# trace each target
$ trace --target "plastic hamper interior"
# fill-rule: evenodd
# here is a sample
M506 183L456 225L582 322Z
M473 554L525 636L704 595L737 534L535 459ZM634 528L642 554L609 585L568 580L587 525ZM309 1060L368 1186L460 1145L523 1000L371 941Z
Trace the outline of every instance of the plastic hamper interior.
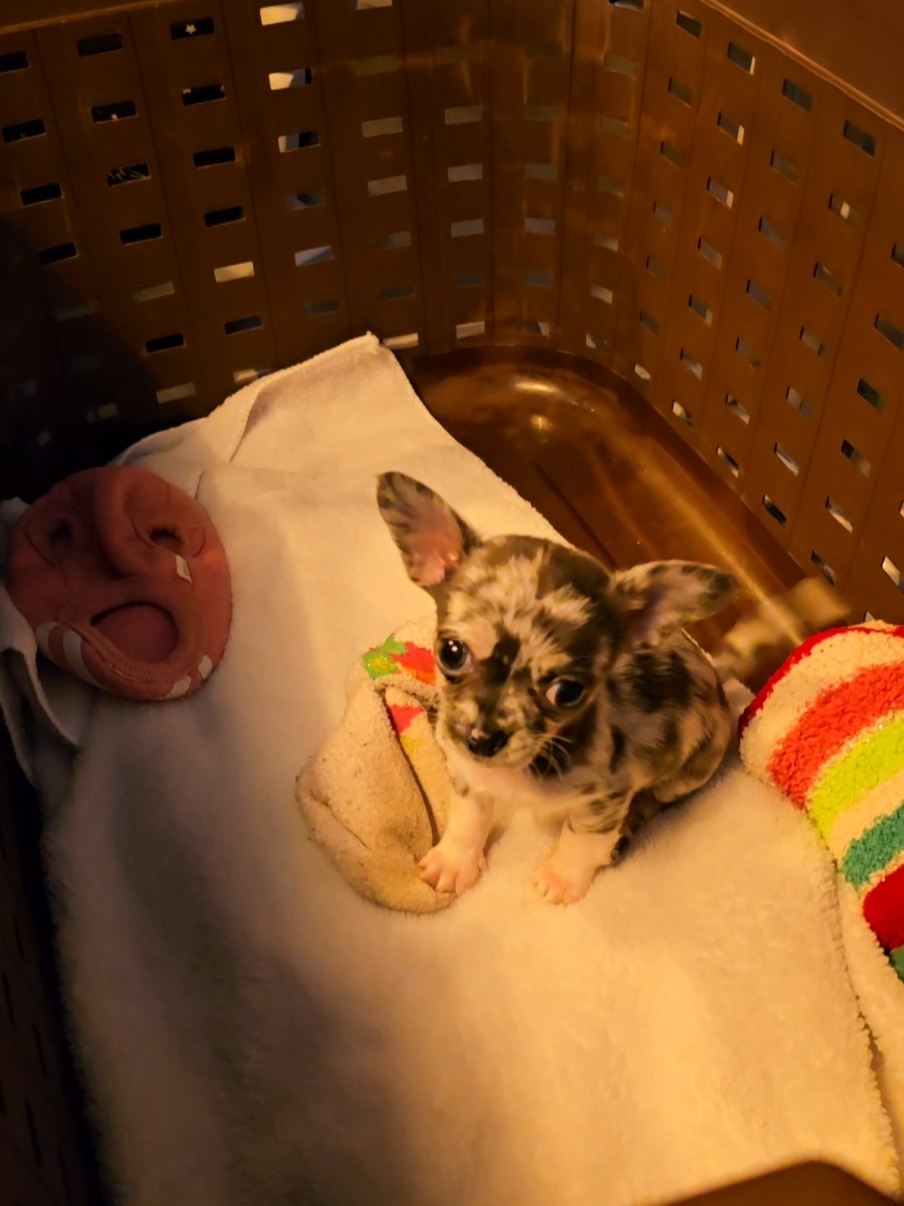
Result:
M0 8L0 496L34 497L71 469L101 462L145 432L207 413L239 385L371 329L412 370L476 362L482 349L592 365L621 379L737 494L780 556L839 585L855 613L904 623L904 74L900 67L904 12L879 0L741 0L731 5L677 0L236 0L80 5L69 0L4 0ZM98 1191L60 1022L38 858L37 810L4 745L0 755L0 1205L95 1203Z

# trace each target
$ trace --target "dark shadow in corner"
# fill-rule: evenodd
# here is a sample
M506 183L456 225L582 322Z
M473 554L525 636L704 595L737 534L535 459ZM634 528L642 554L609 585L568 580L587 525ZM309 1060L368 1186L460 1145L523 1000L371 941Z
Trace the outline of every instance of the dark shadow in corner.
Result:
M19 497L31 502L64 477L79 470L102 465L138 439L182 420L186 416L168 411L164 417L156 400L156 384L140 358L111 331L100 314L71 290L51 261L45 265L10 222L0 219L0 498Z
M0 219L0 498L19 497L30 503L70 473L104 464L138 439L182 420L186 416L168 411L165 417L157 403L155 382L139 358L111 332L100 315L69 289L52 263L44 264L11 223ZM34 954L56 1021L65 1027L52 921L41 866L42 831L39 800L17 767L6 732L0 730L0 803L14 836L15 853L9 852L20 870L38 949ZM100 1206L112 1200L105 1192L81 1090L68 1044L58 1043L63 1065L55 1070L61 1080L71 1122L70 1138L79 1155L81 1167L68 1170L74 1186L86 1186L87 1200Z

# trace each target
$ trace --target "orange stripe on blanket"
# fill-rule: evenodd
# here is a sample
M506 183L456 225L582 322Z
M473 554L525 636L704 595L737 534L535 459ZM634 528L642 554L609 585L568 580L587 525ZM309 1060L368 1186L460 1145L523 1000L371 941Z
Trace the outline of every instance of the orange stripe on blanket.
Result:
M742 737L745 730L764 706L778 683L782 681L799 662L805 659L816 646L827 640L848 632L894 636L904 638L904 626L882 629L877 629L856 625L845 628L835 628L815 634L803 642L786 660L741 714L738 724L738 738Z
M817 777L827 762L859 734L893 711L904 708L904 674L901 663L891 663L866 669L847 681L825 690L814 700L795 726L778 744L768 764L768 775L801 809Z

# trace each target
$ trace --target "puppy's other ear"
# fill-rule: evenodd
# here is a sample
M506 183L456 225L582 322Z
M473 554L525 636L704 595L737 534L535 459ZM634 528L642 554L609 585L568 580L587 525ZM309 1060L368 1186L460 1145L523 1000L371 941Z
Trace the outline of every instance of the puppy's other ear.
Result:
M736 582L731 575L712 567L682 561L667 561L644 564L613 575L608 588L615 604L627 621L628 637L632 643L655 645L667 633L684 624L702 619L715 613L729 602L736 588Z
M411 581L429 591L437 589L453 574L467 554L480 543L479 539L450 506L427 486L400 472L389 472L378 477L377 502L381 513L401 554Z

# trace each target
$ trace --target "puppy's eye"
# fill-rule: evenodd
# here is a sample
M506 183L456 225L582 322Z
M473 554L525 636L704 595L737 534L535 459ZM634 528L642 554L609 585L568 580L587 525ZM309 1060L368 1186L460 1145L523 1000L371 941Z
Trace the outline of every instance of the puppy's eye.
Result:
M469 649L464 643L452 638L446 638L440 641L438 651L438 659L441 669L450 673L460 673L470 668L471 658Z
M546 693L546 697L554 706L565 709L572 707L578 704L584 696L585 688L583 684L574 680L560 679L552 683Z

